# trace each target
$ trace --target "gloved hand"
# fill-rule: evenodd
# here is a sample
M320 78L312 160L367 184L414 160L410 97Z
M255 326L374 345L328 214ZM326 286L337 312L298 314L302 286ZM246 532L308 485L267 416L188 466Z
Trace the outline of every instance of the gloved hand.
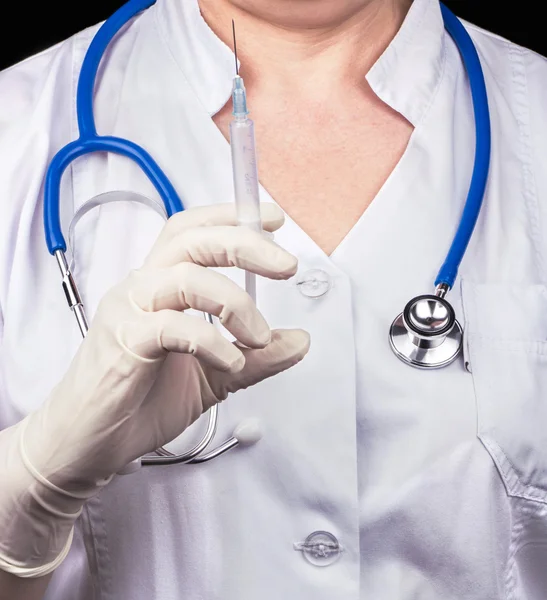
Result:
M74 523L87 499L94 495L127 463L173 440L210 407L226 398L228 393L245 388L293 366L305 356L310 345L307 333L300 330L271 330L247 293L225 276L206 267L236 266L273 279L288 279L296 272L297 259L261 234L237 226L234 205L218 205L185 211L170 218L141 269L133 272L103 297L89 330L67 372L41 407L20 423L0 433L0 568L22 576L40 576L56 568L68 551ZM188 307L216 315L227 330L245 347L231 342L202 317L185 314ZM262 208L264 230L274 231L283 224L283 214L274 204L265 204Z

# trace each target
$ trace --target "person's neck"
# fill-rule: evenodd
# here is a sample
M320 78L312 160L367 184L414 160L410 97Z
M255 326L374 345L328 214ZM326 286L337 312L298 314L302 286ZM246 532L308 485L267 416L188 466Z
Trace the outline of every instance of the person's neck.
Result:
M252 10L245 10L228 0L199 0L201 13L212 30L229 46L233 48L231 21L235 19L238 57L241 62L240 74L244 77L247 88L262 94L274 89L278 97L285 91L297 89L300 97L308 96L318 102L336 85L343 88L359 86L364 82L364 77L397 33L413 0L368 0L350 11L344 2L333 1L312 3L308 1L279 2L277 11L272 9L271 14L260 12L261 2L251 4Z

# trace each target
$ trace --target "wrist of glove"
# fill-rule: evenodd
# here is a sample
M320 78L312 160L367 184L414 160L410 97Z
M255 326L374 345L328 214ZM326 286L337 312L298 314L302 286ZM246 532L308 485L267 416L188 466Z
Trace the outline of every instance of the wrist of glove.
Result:
M85 500L99 490L98 486L92 486L79 498L69 495L63 490L53 485L37 472L27 456L24 441L25 430L28 423L28 418L14 426L0 432L0 478L3 482L0 495L0 569L21 577L39 577L54 571L67 555L72 541L74 523L80 514Z

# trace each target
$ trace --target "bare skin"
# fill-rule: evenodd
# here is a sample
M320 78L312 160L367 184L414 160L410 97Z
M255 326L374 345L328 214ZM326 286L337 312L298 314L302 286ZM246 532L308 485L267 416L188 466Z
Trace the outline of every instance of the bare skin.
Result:
M365 75L396 34L412 0L199 0L204 18L221 39L231 46L231 18L237 22L239 54L257 129L257 139L260 151L260 177L263 185L286 211L327 254L331 254L370 204L402 156L412 133L412 125L376 97L365 80ZM42 600L51 576L31 580L18 578L0 570L0 600ZM214 117L216 123L227 138L231 108L227 106Z
M413 130L412 124L377 98L364 77L399 29L411 3L407 0L200 0L202 15L218 36L232 47L231 18L237 23L238 54L255 125L259 155L259 177L262 184L280 205L328 256L333 252L373 200L403 155ZM230 102L213 119L227 139L231 115Z

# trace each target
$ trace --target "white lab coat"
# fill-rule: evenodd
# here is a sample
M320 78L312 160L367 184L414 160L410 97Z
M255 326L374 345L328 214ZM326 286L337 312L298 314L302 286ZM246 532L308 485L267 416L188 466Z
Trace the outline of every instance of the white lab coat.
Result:
M224 440L241 420L252 416L261 420L265 437L254 447L237 450L203 466L149 468L116 479L86 507L70 555L54 576L46 600L352 600L371 598L382 600L544 600L547 583L547 244L547 95L547 64L542 57L470 25L485 71L492 115L493 155L485 205L451 298L465 331L465 355L450 367L430 373L412 369L394 358L386 338L390 323L412 296L429 291L454 234L470 181L474 147L474 128L469 86L457 49L444 31L437 0L415 0L401 31L367 76L376 94L416 126L407 151L374 202L329 258L290 218L275 239L299 258L299 274L289 282L258 281L259 307L273 327L301 327L311 332L312 350L300 366L227 400L220 408L219 440ZM42 222L43 183L48 162L60 147L77 136L74 89L83 57L95 27L0 74L0 307L2 316L0 426L8 426L40 404L65 371L81 339L62 293L56 261L46 252ZM160 0L118 35L103 63L95 94L98 131L130 138L146 148L167 173L188 207L231 200L233 194L229 146L210 118L229 100L234 56L201 19L196 0ZM160 218L146 207L116 203L91 212L77 227L77 277L90 317L106 290L142 261L163 225ZM154 197L154 190L135 166L119 156L98 155L76 161L63 178L62 209L65 232L73 212L87 199L107 190L131 190ZM343 548L339 560L326 567L313 566L293 545L319 529L333 534ZM326 272L332 288L320 298L307 298L295 281L313 268ZM172 443L175 450L188 446L187 438ZM187 435L197 436L202 421ZM274 200L261 188L263 201ZM242 282L240 271L229 275Z

